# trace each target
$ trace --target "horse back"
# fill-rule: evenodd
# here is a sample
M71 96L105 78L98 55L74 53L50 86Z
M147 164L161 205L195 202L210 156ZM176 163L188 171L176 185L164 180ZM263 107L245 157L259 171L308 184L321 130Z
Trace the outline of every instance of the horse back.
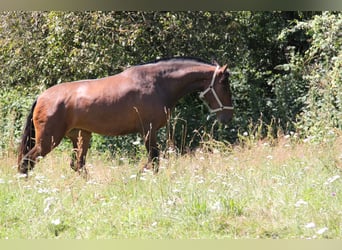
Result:
M146 130L150 123L156 127L160 127L164 125L164 115L162 100L156 93L152 80L139 82L136 77L128 77L126 73L95 80L86 80L74 82L69 82L56 85L48 89L40 95L37 102L36 115L35 119L41 123L48 120L56 122L63 122L66 130L70 130L74 128L81 128L88 131L108 135L120 135L135 132L140 132Z

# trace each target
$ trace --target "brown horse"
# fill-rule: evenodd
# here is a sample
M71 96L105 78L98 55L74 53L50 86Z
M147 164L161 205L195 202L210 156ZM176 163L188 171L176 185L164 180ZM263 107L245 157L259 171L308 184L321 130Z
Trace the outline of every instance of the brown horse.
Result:
M34 167L38 157L43 157L59 144L64 137L71 139L75 153L70 164L74 170L80 170L84 166L92 132L104 135L114 136L137 132L142 134L148 154L148 163L156 162L154 170L158 171L159 150L157 146L156 134L159 129L166 125L170 110L174 107L178 100L188 93L201 92L200 97L204 99L210 111L215 113L220 122L226 123L232 118L233 110L230 88L228 80L229 74L226 65L222 67L204 62L198 59L186 58L173 58L159 60L155 62L131 67L116 75L100 79L69 82L56 85L48 89L40 95L34 103L27 120L19 150L18 163L18 171L25 174Z

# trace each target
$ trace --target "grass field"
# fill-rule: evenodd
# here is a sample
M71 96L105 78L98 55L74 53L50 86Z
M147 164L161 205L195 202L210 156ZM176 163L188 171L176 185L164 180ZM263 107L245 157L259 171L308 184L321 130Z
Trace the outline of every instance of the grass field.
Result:
M14 154L3 152L0 157L0 239L44 239L48 238L73 239L184 239L258 238L305 239L325 238L342 239L342 136L337 136L337 139L319 144L304 142L298 143L290 136L282 138L272 145L266 141L245 143L245 146L226 147L220 144L204 147L193 154L181 156L168 152L161 160L160 173L155 175L147 171L140 176L136 175L146 158L142 157L140 161L133 164L127 157L113 159L105 155L91 150L87 163L89 174L87 180L69 169L69 151L54 151L39 162L27 180L16 173L16 158Z

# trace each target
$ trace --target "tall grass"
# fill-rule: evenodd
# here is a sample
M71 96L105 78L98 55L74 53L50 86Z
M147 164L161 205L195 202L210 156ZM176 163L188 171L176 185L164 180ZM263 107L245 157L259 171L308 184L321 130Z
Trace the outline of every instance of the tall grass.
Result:
M144 239L225 238L328 238L341 239L342 219L342 184L341 180L342 158L342 137L321 144L297 143L294 137L289 135L278 140L274 147L268 141L256 142L247 146L235 146L228 150L220 144L215 144L208 150L208 145L191 154L181 156L169 151L161 161L160 173L155 175L151 172L146 172L141 175L136 175L144 162L144 157L132 164L129 157L111 158L90 150L87 167L89 175L87 180L68 168L69 151L55 151L40 161L27 180L16 173L15 154L1 154L0 165L0 239L14 239L18 238L33 239L49 238L72 239L107 239L111 238L130 239L140 238Z

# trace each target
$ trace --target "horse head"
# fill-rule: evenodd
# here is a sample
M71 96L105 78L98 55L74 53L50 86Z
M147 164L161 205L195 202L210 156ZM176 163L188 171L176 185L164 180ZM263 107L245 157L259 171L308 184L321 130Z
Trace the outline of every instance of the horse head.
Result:
M200 93L200 97L204 102L208 108L211 113L215 113L217 118L219 122L226 124L232 119L233 113L232 96L230 88L229 79L230 74L227 65L221 66L217 65L213 73L211 81L206 88Z

